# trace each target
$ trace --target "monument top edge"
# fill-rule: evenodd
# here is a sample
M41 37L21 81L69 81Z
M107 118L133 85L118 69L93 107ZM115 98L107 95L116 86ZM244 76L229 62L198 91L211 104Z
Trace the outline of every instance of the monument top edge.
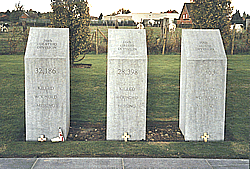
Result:
M41 27L30 27L30 29L47 29L56 30L54 29L61 30L59 29L63 30L66 30L70 28L55 28Z
M146 29L116 29L110 28L107 30L133 30L142 31Z
M137 32L135 31L142 32L147 31L144 29L108 29L108 31L118 31L116 32L121 31L132 31Z
M211 31L212 33L212 31L216 32L220 30L218 29L182 29L183 32L192 32L205 31Z

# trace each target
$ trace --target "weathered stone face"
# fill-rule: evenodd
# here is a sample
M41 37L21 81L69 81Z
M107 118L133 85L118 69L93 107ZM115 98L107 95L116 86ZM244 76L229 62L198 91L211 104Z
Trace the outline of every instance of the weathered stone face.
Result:
M209 30L185 29L182 33L181 66L180 89L180 109L179 120L180 128L185 137L185 141L202 141L201 137L204 133L208 133L209 137L208 141L215 141L224 140L225 110L226 82L227 60L219 30Z
M126 132L130 136L129 140L145 140L146 132L146 104L147 82L147 64L146 41L146 34L145 30L131 30L119 29L120 30L109 29L108 58L108 65L107 88L107 140L123 140L122 136Z
M37 141L37 138L41 135L45 135L46 138L50 139L58 136L58 128L61 127L66 139L69 128L70 120L70 78L69 55L69 32L67 28L31 28L30 31L25 56L25 105L26 127L26 141Z

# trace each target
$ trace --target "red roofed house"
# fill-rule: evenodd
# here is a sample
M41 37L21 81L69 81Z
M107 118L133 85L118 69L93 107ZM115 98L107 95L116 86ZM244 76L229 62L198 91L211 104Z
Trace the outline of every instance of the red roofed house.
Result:
M9 16L4 14L5 15L1 15L0 17L0 21L5 21L9 20Z
M194 4L193 1L194 0L189 1L192 3L184 3L183 8L178 20L177 21L178 28L179 27L189 28L192 27L192 14L190 9L193 4Z
M20 18L22 19L26 19L30 17L29 14L25 13L23 13Z

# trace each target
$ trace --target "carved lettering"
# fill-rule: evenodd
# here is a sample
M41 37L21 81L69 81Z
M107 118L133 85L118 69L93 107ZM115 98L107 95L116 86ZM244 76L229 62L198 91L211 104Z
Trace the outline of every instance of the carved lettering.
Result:
M214 51L215 50L212 46L212 45L205 41L200 41L198 44L198 46L196 48L197 51L202 51L200 52L205 51Z
M117 96L118 99L127 100L129 100L136 99L134 100L138 99L138 96Z
M56 68L35 68L35 73L38 74L56 74L57 72Z
M118 107L123 108L136 108L136 105L127 104L125 105L118 105Z
M135 91L135 87L119 87L119 90L124 91Z
M53 46L55 47L47 46L37 46L37 49L56 49L58 47Z
M124 48L120 47L119 46L118 50L123 50L132 51L136 51L138 49L136 48L126 48L122 47Z
M136 51L137 49L133 43L129 40L125 41L122 41L122 43L123 44L119 45L118 50L123 50L132 51Z
M37 107L41 107L46 108L46 107L50 108L54 108L56 106L53 104L37 104Z
M37 49L57 49L57 43L51 43L54 41L51 39L44 39L44 41L40 43L37 43Z
M38 89L41 90L54 90L54 87L44 86L38 86Z
M37 99L41 98L42 99L57 99L57 95L35 95L34 97Z
M134 69L117 69L117 74L120 75L138 75L138 70Z

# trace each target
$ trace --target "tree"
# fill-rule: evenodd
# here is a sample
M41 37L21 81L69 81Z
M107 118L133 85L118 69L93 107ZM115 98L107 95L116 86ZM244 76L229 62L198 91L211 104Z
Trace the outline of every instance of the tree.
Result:
M15 10L18 11L23 11L24 10L23 5L20 4L20 0L19 2L15 4Z
M9 16L11 12L8 10L4 13Z
M10 21L13 22L18 22L19 20L19 16L20 18L23 12L21 11L17 11L13 10L10 14Z
M246 19L249 18L249 14L246 14L246 12L244 10L243 17L242 17L244 21Z
M225 46L230 45L230 21L229 19L233 9L230 5L231 5L231 0L196 0L194 1L195 3L191 6L192 20L193 24L193 28L197 28L202 29L202 28L209 29L220 29Z
M122 9L118 9L120 10L116 13L120 12L118 13L122 14L128 14L132 12L128 9L127 10L123 8Z
M114 13L110 14L110 16L114 16L120 14L128 14L132 12L128 9L127 10L123 8L121 10L120 8L117 12L112 12Z
M17 2L15 5L15 9L11 11L13 12L10 13L10 21L13 22L18 22L19 20L19 16L20 18L24 11L23 5L20 4L20 0L18 4Z
M89 52L90 44L90 32L89 28L90 24L90 19L88 3L87 1L80 1L82 2L69 3L57 5L58 4L52 5L53 13L51 13L51 18L53 26L53 27L60 28L69 28L70 34L69 33L70 49L70 55L71 65L72 65L76 62L83 60L85 56L85 54ZM80 54L84 54L84 56L80 56Z

